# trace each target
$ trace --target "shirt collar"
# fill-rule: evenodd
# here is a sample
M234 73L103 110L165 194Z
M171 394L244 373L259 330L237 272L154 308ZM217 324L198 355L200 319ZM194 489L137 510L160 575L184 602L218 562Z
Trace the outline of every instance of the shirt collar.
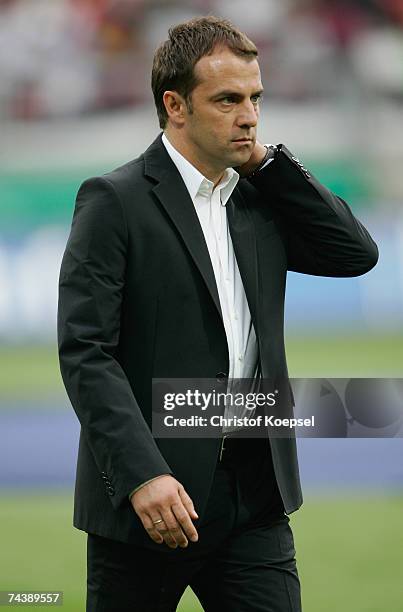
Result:
M195 202L196 196L211 197L214 187L213 182L205 177L171 144L165 134L162 134L162 141L169 155L176 166L183 180L193 202ZM216 187L221 193L221 203L225 206L239 180L239 174L232 168L227 168L225 171L221 181Z

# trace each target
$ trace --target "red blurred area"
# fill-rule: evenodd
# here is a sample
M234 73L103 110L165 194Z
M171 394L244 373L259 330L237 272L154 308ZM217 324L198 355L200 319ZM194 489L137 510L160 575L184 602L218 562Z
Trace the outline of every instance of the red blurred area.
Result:
M245 12L244 0L43 0L0 0L0 116L23 119L78 115L148 103L152 99L149 83L152 57L155 47L166 37L169 25L197 14L214 13L228 17L259 44L262 75L270 81L269 96L280 99L299 100L331 98L335 94L337 82L353 82L378 95L403 100L403 71L399 68L403 51L403 0L283 0L253 0L253 11ZM387 74L383 73L383 66L387 66Z

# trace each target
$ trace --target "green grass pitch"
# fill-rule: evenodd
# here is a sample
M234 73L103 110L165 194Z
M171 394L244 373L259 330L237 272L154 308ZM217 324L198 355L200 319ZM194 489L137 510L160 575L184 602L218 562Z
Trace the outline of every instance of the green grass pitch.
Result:
M364 335L344 334L324 336L289 336L286 342L289 374L293 377L399 377L403 375L403 335L395 333L387 335ZM6 347L0 348L0 405L7 406L7 400L18 401L41 399L64 393L58 363L56 345L50 346Z
M303 507L290 518L295 537L305 612L401 612L403 608L403 532L402 527L403 497L338 497L325 499L314 497L307 499ZM0 552L0 590L14 589L53 590L64 590L64 612L80 612L85 610L85 535L71 527L72 495L64 493L8 494L3 493L0 502L1 545ZM178 609L179 612L198 612L202 609L189 589L185 594ZM5 605L4 610L16 609Z
M306 492L304 505L291 519L296 541L297 556L302 584L304 612L403 612L403 498L397 497L334 495L332 499L311 496ZM82 612L85 608L85 535L72 528L72 493L60 493L19 491L17 495L3 490L0 494L0 590L15 589L64 590L64 612ZM312 376L335 377L401 377L403 367L403 344L401 335L358 336L342 335L325 337L308 336L288 338L287 349L290 375L295 377ZM7 409L16 404L23 409L30 409L30 401L40 403L47 398L58 398L55 402L44 403L51 410L63 405L59 398L65 398L58 369L56 348L45 347L5 347L0 350L0 407ZM177 612L200 612L201 608L190 591L186 591ZM4 610L16 609L6 606Z

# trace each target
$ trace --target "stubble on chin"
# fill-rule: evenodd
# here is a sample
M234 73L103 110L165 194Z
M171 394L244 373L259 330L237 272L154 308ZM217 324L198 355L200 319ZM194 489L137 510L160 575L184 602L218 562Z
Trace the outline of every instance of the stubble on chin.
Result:
M241 166L249 161L250 158L252 153L252 149L248 148L244 152L240 152L236 155L232 155L231 157L231 161L230 166L226 166L229 167L237 167Z

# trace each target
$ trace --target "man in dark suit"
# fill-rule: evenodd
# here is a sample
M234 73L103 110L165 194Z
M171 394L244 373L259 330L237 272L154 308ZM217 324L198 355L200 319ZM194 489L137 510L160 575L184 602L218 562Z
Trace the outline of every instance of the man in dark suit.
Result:
M300 593L293 540L288 517L302 502L294 437L251 440L236 432L222 438L153 438L152 431L152 378L215 379L225 387L229 378L260 378L272 381L288 380L283 337L284 296L287 269L322 276L355 276L369 271L377 262L377 247L345 202L324 188L284 146L262 145L255 139L262 86L254 43L227 22L209 16L176 26L154 56L152 82L162 133L139 158L103 176L85 181L78 194L71 231L61 268L58 324L60 361L65 386L81 424L73 525L88 532L88 575L87 612L174 611L186 585L191 585L206 610L288 612L300 610Z

